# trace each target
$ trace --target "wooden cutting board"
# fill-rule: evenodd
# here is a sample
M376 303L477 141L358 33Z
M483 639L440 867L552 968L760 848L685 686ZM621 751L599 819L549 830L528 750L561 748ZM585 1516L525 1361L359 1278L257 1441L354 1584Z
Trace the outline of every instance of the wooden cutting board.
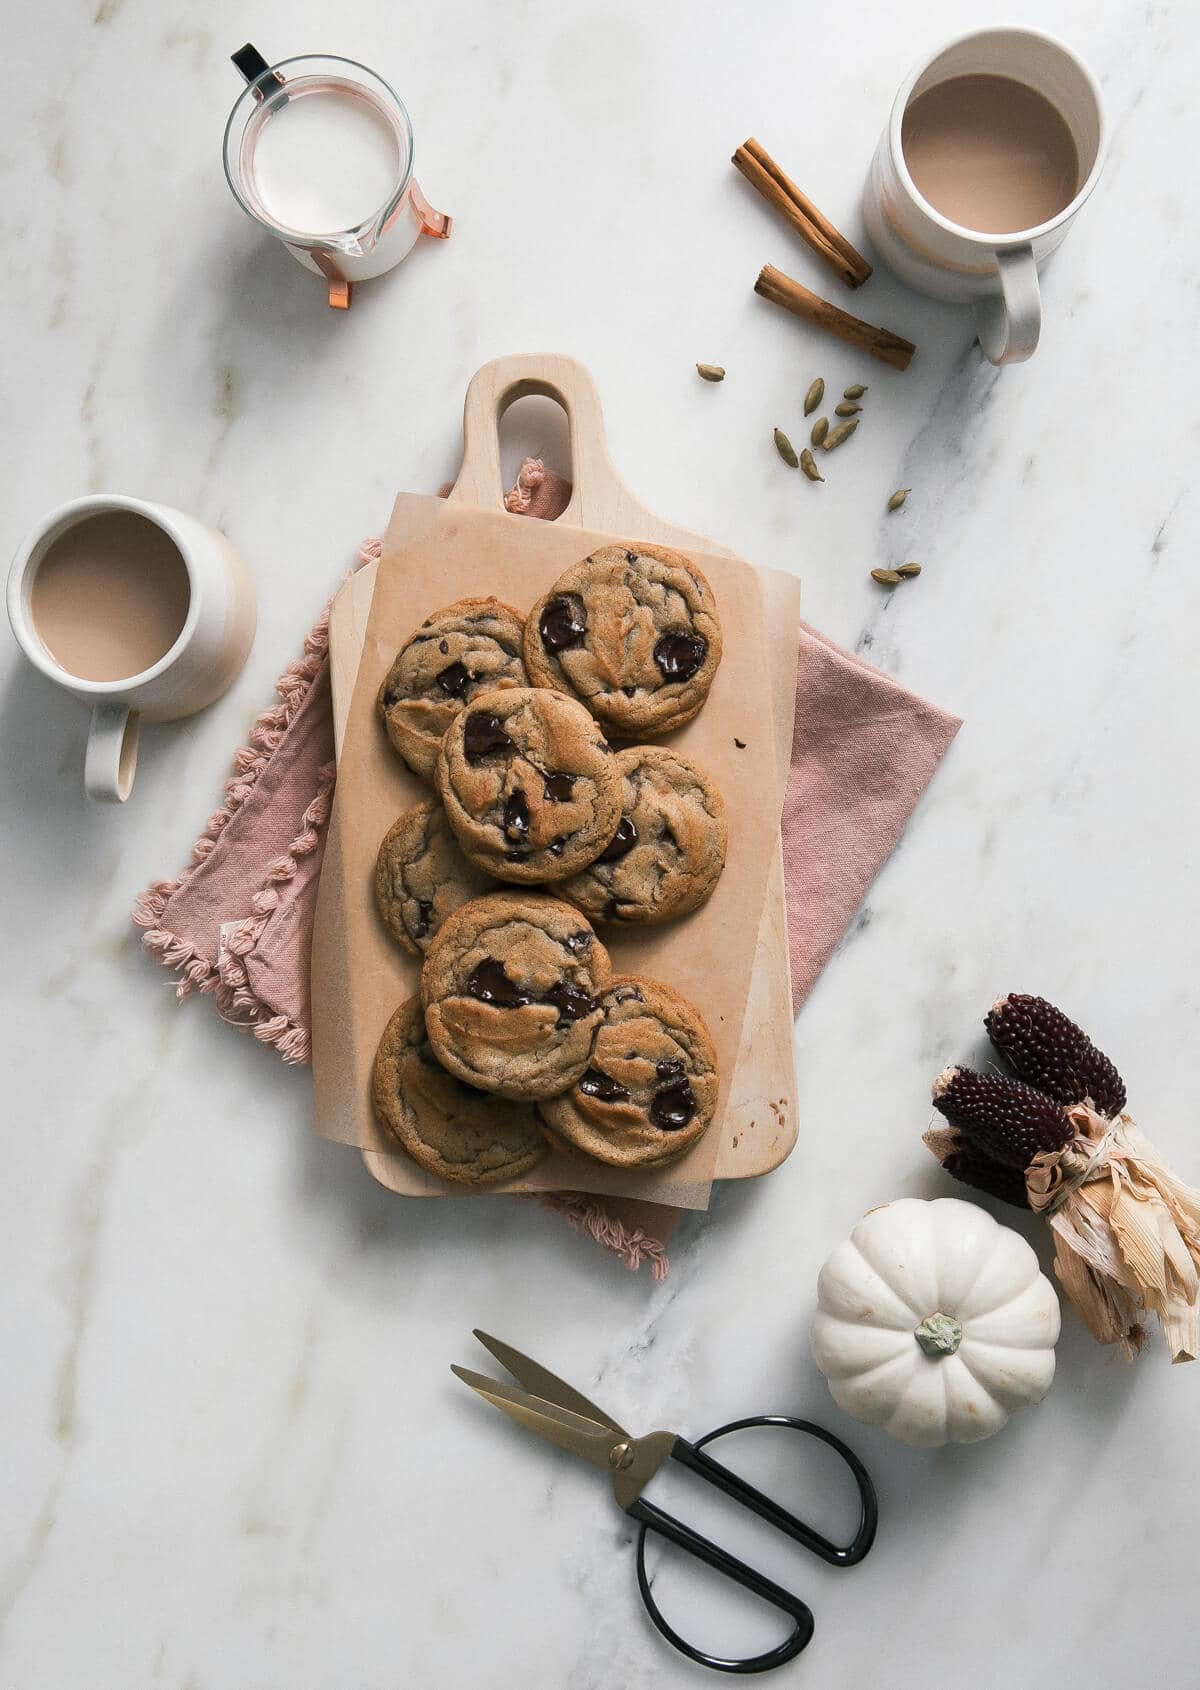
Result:
M530 393L550 397L562 405L569 422L573 488L571 502L556 523L733 557L732 551L653 515L624 487L607 456L598 394L586 370L572 359L555 355L529 355L497 360L481 368L469 386L464 411L464 458L449 503L495 510L503 500L498 423L508 405ZM787 1156L797 1137L791 1006L782 862L778 840L770 859L746 1012L727 1108L713 1132L720 1135L712 1178L743 1178L767 1173ZM772 641L769 652L773 706L777 797L781 801L789 760L797 646L798 582L774 571L758 571ZM336 747L341 752L379 566L370 563L354 575L335 597L330 616L330 651ZM420 495L399 495L389 531L389 544L419 540L446 514L447 501ZM424 1179L422 1191L413 1190L412 1165L405 1156L369 1148L363 1150L366 1166L381 1183L406 1195L444 1195L456 1188ZM343 1127L324 1118L334 1107L317 1062L317 1126L337 1138L349 1136ZM655 1200L672 1201L660 1186ZM323 946L314 953L319 974Z

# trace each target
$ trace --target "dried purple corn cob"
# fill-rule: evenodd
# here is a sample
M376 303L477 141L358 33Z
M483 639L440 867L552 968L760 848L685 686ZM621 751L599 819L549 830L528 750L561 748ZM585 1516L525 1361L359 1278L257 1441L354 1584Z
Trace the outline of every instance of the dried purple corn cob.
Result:
M976 1153L969 1148L950 1152L942 1162L942 1168L959 1182L1005 1201L1011 1205L1028 1209L1029 1202L1023 1174L1019 1170L1002 1165Z
M990 1160L1024 1171L1039 1152L1059 1149L1071 1139L1074 1131L1063 1107L1033 1087L1005 1077L983 1075L961 1067L949 1067L939 1074L933 1085L933 1105L957 1129L965 1135L971 1147Z
M1067 1107L1089 1097L1097 1111L1109 1118L1119 1115L1126 1105L1126 1087L1114 1065L1066 1015L1043 998L1022 994L1011 994L995 1003L984 1021L990 1040L1023 1079Z
M944 1170L962 1183L1019 1207L1029 1207L1024 1177L1020 1171L993 1161L971 1146L961 1132L950 1126L930 1127L923 1136L924 1144L936 1157Z

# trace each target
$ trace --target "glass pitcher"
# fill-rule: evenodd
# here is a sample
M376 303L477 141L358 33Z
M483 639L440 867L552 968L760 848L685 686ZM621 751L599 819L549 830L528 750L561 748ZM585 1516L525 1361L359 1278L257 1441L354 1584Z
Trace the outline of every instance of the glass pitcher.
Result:
M444 239L451 234L451 218L430 206L413 175L413 133L409 115L395 91L376 73L353 60L331 55L305 55L270 65L249 43L232 57L248 84L230 113L224 136L224 166L230 188L246 212L282 241L302 264L326 278L330 306L349 308L353 283L382 274L401 261L422 234Z

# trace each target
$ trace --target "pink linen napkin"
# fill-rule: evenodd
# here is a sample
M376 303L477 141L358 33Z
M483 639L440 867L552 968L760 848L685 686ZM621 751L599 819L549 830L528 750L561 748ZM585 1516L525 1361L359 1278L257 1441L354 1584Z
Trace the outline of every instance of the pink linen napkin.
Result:
M277 1049L286 1062L308 1062L310 1055L309 958L326 823L336 774L326 612L305 640L303 657L290 665L277 684L278 703L259 719L234 759L235 774L180 877L153 883L133 906L145 949L178 974L177 996L196 990L212 995L221 1017ZM798 1013L961 724L958 718L936 708L805 625L801 636L792 758L781 822L794 1010ZM646 1259L657 1279L668 1271L664 1243L681 1211L650 1203L562 1192L541 1201L636 1268ZM527 460L504 504L511 511L551 521L567 507L571 486L536 460ZM379 557L381 541L364 542L359 559Z
M905 826L917 802L961 724L961 720L932 705L809 626L802 624L791 764L781 819L794 1014L798 1013Z

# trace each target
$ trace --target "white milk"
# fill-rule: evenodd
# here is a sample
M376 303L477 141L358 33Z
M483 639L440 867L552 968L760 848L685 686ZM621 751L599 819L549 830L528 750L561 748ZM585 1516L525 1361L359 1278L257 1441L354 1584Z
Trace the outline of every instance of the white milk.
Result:
M259 123L253 125L249 161L253 184L264 211L283 228L310 235L327 235L356 228L381 209L394 194L402 174L398 136L387 115L370 96L350 83L333 79L299 78L288 82L288 99L265 110Z

